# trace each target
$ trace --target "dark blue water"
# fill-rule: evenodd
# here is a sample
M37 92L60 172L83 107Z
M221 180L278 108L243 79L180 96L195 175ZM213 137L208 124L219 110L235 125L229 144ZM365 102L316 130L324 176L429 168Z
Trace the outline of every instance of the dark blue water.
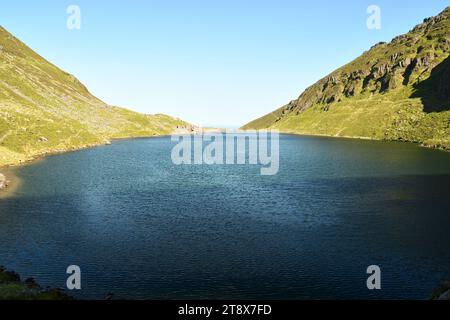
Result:
M15 170L23 183L12 197L0 200L0 263L28 277L34 277L43 285L65 287L67 266L77 264L82 269L82 291L73 294L80 298L102 298L112 291L117 297L154 299L169 298L229 298L310 299L347 298L426 299L442 279L450 279L450 154L421 148L410 144L293 136L283 135L280 142L280 172L274 176L261 176L258 166L241 165L215 166L174 166L169 153L174 144L167 138L120 141L108 146L54 156ZM376 264L382 269L382 291L369 291L366 286L366 267Z

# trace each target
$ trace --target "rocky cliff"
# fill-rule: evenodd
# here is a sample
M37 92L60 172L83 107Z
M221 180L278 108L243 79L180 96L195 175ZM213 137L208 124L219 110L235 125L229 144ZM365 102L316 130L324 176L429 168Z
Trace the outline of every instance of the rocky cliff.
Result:
M406 34L396 37L389 43L379 43L350 63L338 69L308 88L295 100L273 112L244 126L243 129L277 128L287 132L340 136L361 137L375 139L403 140L418 142L435 147L450 148L450 57L450 6L439 15L426 19Z

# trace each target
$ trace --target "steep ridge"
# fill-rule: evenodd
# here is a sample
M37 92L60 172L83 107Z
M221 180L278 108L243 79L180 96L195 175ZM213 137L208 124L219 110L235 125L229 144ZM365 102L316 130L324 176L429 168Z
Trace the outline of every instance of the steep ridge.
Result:
M0 26L0 166L20 163L42 154L72 150L105 143L114 138L120 138L169 134L177 129L190 127L189 123L164 115L144 115L125 109L108 105L92 95L85 86L74 77L48 62Z
M421 143L428 146L446 149L450 148L450 8L448 7L436 17L429 18L406 34L396 37L389 43L379 43L350 63L338 69L305 90L299 97L273 112L245 125L241 129L251 129L274 128L284 132L333 136L359 137L373 139L402 140Z

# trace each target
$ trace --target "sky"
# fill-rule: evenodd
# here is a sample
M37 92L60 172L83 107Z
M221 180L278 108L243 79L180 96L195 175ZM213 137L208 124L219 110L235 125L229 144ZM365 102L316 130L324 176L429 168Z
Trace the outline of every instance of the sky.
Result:
M389 41L395 36L406 32L425 18L437 14L450 4L450 0L347 0L343 1L321 0L201 0L145 0L34 0L0 1L0 24L46 59L75 76L88 87L91 93L109 104L128 108L143 113L165 113L201 126L238 127L279 107L298 97L303 90L342 65L350 62L379 41ZM371 5L377 5L381 11L381 29L369 29L366 23L370 15L366 9ZM67 9L71 4L80 7L80 29L69 29L66 24L69 17Z

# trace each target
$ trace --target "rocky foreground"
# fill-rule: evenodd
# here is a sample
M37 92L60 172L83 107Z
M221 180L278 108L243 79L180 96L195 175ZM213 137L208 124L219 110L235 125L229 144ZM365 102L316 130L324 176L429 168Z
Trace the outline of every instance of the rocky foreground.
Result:
M41 288L32 278L29 278L24 281L22 281L19 275L12 271L7 271L0 265L0 300L71 300L72 298L66 294L60 289Z

